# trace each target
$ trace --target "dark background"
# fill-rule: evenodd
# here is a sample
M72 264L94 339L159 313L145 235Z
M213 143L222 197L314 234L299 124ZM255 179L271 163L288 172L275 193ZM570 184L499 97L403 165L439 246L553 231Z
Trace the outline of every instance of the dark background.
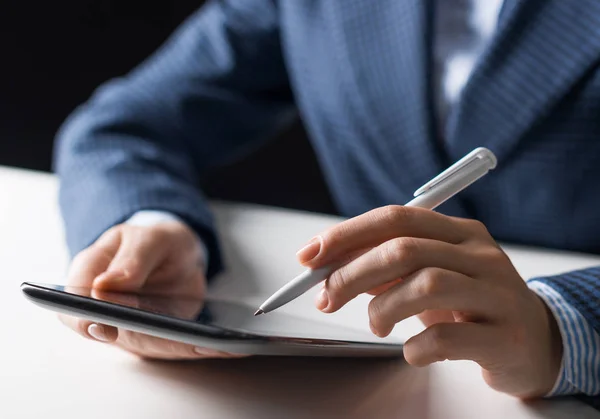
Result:
M137 0L63 0L56 2L32 2L13 0L2 0L0 11L0 164L44 171L51 171L51 155L54 136L58 128L73 109L88 98L95 87L108 79L126 73L156 49L185 18L202 4L203 0L156 0L152 2ZM213 198L251 202L321 212L336 213L302 126L298 124L248 158L212 173L204 183L204 190ZM294 175L303 170L303 180Z

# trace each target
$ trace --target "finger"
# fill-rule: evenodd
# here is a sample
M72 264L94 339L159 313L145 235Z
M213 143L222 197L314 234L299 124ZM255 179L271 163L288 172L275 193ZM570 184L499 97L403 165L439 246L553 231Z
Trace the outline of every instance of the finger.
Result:
M94 280L97 276L106 270L118 248L120 243L120 229L111 229L103 234L95 243L78 254L73 260L70 266L67 279L69 287L75 287L70 291L80 295L88 294ZM99 324L86 320L74 317L63 315L58 315L61 322L85 338L91 339L102 342L111 342L117 339L117 329L113 327Z
M94 280L97 276L106 270L117 251L119 247L121 238L119 229L112 229L103 234L94 244L79 253L73 260L70 265L67 279L68 285L76 287L91 287Z
M381 294L386 291L393 287L402 281L401 277L397 279L392 281L378 286L366 292L369 294L375 296Z
M130 293L112 292L108 292L96 289L91 289L91 297L97 300L109 302L114 303L125 306L135 308L140 308L140 296L136 294Z
M139 290L144 284L149 275L155 267L161 263L164 256L166 247L164 241L158 235L158 231L153 234L140 234L139 229L132 229L128 234L124 234L122 238L120 247L111 262L106 271L97 277L94 282L94 287L102 290L106 290L126 292L131 292Z
M361 249L353 251L349 253L337 261L332 266L334 271L351 262L371 250L371 247L366 249ZM325 288L326 286L326 281L322 283L321 290L317 295L316 300L316 305L318 309L323 310L327 306L328 302L327 292Z
M418 314L418 317L426 328L434 324L439 323L451 323L456 321L456 320L452 311L443 310L439 310L427 310L423 312Z
M478 259L461 247L436 240L413 238L398 238L387 241L346 265L334 271L326 281L326 289L329 299L329 303L323 310L327 312L335 311L360 294L382 285L407 276L421 269L429 267L436 267L459 272L470 276L475 274Z
M433 211L415 207L393 206L379 208L341 223L325 231L297 253L299 261L309 267L318 267L331 262L351 251L356 249L376 246L395 237L413 237L433 239L456 244L464 241L476 234L481 234L479 227L480 223L446 216Z
M493 364L493 360L498 358L498 352L502 346L498 339L500 335L495 326L475 323L438 323L428 328L424 331L405 342L403 350L406 361L410 364L416 366L425 366L435 362L447 360L473 360L482 366Z
M110 343L116 341L118 337L118 331L115 327L99 324L92 321L64 315L58 315L61 322L82 336L86 338L105 343Z
M116 345L139 356L146 358L170 360L201 359L208 358L240 357L241 355L228 353L208 348L196 346L180 342L165 339L127 330L121 330Z
M179 318L192 320L197 318L202 311L204 304L204 299L189 295L185 298L181 297L177 298L169 296L163 295L146 294L142 295L138 294L117 292L108 292L94 289L91 294L93 298L100 300L143 310L167 315Z
M478 317L491 319L497 317L502 310L497 304L489 284L476 280L455 272L437 268L426 268L408 277L400 284L372 299L369 305L369 316L371 328L374 333L381 337L387 336L393 329L396 323L427 310L437 309L466 312Z

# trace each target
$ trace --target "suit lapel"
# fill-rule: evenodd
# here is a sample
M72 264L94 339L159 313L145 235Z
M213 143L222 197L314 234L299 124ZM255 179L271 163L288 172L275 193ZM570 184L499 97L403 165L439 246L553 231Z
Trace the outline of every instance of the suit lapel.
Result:
M428 37L430 33L427 1L419 0L333 1L326 0L320 4L328 8L335 23L332 28L333 40L342 48L336 48L337 59L343 67L340 72L341 82L346 84L350 103L357 109L356 113L362 121L360 125L371 143L363 158L375 161L389 173L390 180L403 190L413 191L439 172L443 166L440 160L440 150L436 146L431 118L428 72L430 41Z
M563 0L506 0L495 36L464 89L460 101L451 114L447 128L447 139L451 157L457 158L473 148L483 144L496 152L501 164L531 127L547 114L569 90L600 58L600 0L567 1Z

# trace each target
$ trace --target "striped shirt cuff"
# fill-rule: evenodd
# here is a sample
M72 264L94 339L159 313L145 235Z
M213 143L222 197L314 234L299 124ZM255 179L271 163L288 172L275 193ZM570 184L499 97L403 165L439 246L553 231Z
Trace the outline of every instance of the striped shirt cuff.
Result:
M528 284L529 288L535 292L547 305L556 319L561 335L563 346L563 356L558 378L553 388L545 397L549 397L579 394L595 395L600 393L600 337L581 314L572 306L555 290L551 286L533 279Z
M184 220L181 219L177 216L169 212L152 210L145 210L137 212L126 221L126 224L140 226L149 226L159 224L159 223L177 221L186 224ZM206 270L208 264L209 252L204 242L198 237L198 242L201 248L201 252L202 262Z

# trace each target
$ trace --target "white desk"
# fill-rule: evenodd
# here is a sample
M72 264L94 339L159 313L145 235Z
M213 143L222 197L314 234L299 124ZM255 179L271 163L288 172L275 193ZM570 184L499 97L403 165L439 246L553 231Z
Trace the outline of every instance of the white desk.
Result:
M600 418L600 413L574 400L544 401L527 404L489 389L482 380L477 366L468 362L448 362L421 369L413 368L398 360L255 359L178 363L152 363L140 361L116 349L80 338L62 326L52 314L29 303L20 294L19 285L22 281L61 282L68 263L56 202L56 182L52 176L0 168L0 377L0 417L5 419L46 417L75 418L273 418L334 417L379 418ZM258 303L277 286L301 271L294 258L295 250L314 233L335 222L335 218L253 207L216 205L216 209L231 276L218 282L213 292ZM600 263L598 257L512 248L508 251L523 276L550 274ZM318 313L312 306L313 295L307 295L284 309L327 321L353 325L367 329L366 298L359 298L339 313L329 316ZM401 337L409 336L421 330L418 321L410 319L397 327L394 334Z

